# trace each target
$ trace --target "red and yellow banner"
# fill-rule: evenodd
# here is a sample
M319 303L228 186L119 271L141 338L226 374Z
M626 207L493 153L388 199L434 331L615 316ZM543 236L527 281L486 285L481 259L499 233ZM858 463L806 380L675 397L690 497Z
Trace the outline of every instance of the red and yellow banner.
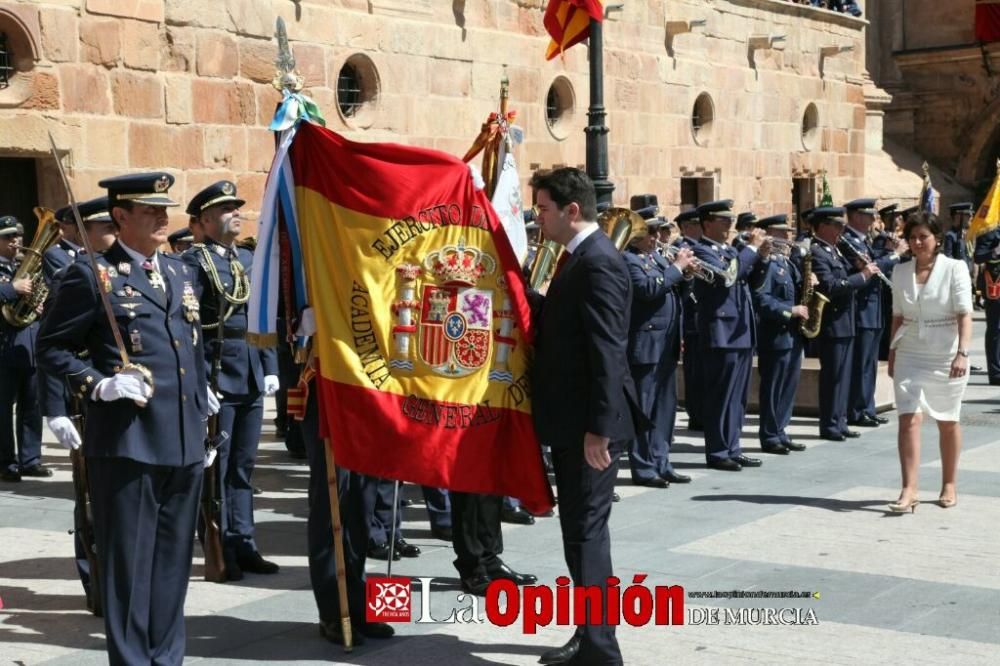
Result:
M393 144L355 143L319 126L302 123L290 151L303 262L317 329L313 345L319 360L317 383L322 421L331 440L338 465L366 474L456 490L519 497L530 510L544 510L553 504L531 418L526 353L531 336L530 315L519 264L484 191L476 189L469 167L457 158L431 150Z
M975 33L977 41L986 42L1000 41L1000 0L976 0L975 27Z
M566 50L589 37L591 19L598 21L603 21L603 8L600 0L550 0L544 15L543 24L552 39L547 49L546 59L551 60Z

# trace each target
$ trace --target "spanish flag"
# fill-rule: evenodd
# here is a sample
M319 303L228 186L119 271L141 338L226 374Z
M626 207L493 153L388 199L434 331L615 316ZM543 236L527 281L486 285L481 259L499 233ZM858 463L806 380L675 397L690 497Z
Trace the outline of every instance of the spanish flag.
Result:
M998 160L997 175L984 200L978 208L971 222L967 235L970 243L977 237L994 229L1000 224L1000 160Z
M989 42L1000 41L1000 0L976 0L975 15L975 34L977 41L984 42Z
M317 388L322 422L332 443L337 464L362 473L461 491L519 497L531 511L544 511L554 504L532 424L526 353L531 342L530 312L518 261L485 192L475 186L470 167L457 158L435 151L393 144L355 143L317 125L301 123L288 152L298 236L308 293L316 324L313 347L318 359Z
M543 23L552 40L547 48L546 59L551 60L566 50L589 37L591 19L598 21L603 21L603 8L600 0L550 0L544 15Z

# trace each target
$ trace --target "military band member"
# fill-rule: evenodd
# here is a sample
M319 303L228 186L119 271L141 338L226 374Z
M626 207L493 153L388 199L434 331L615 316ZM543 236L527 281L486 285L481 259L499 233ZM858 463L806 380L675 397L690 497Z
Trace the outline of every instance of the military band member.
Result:
M179 256L189 249L195 242L195 238L189 226L172 232L168 237L168 242L173 253Z
M682 310L682 363L684 382L684 404L688 419L688 429L699 431L703 429L702 409L703 405L703 393L702 366L699 359L701 345L696 321L697 305L693 281L687 281L680 286ZM678 248L693 249L699 243L702 236L702 229L697 210L691 209L680 214L673 219L680 229L680 236L673 245Z
M814 239L811 246L813 272L817 279L817 291L825 295L830 301L824 309L820 332L816 339L820 365L819 389L820 437L832 441L840 441L860 436L857 432L847 428L847 415L851 376L853 343L856 330L855 309L855 291L863 287L878 270L876 264L868 263L858 272L849 275L850 264L837 246L846 225L844 207L820 207L815 209L810 217Z
M974 261L981 266L984 283L985 312L986 316L985 349L988 377L990 385L1000 385L1000 228L996 228L977 236L975 246Z
M698 262L715 270L717 275L712 283L697 279L693 284L698 304L697 324L701 346L701 359L705 380L703 388L704 400L703 408L706 460L709 468L727 471L739 471L745 467L760 467L762 461L743 455L739 439L745 416L752 365L752 353L756 341L750 291L747 281L760 258L759 250L765 235L760 229L751 230L745 247L739 252L726 243L733 225L732 200L723 200L703 204L697 208L703 231L703 238L693 249ZM727 287L726 280L733 280Z
M204 462L207 415L219 404L206 390L201 330L197 307L183 296L193 288L194 275L183 263L156 251L166 239L167 207L176 205L167 194L174 177L164 173L146 173L106 179L99 184L108 190L110 211L121 236L97 261L96 276L87 262L76 262L65 271L53 303L53 313L43 321L38 340L38 359L45 372L65 379L72 393L86 402L87 420L83 446L91 487L109 659L112 664L181 664L185 650L184 603L191 567L193 540ZM124 366L113 330L118 332L131 362L142 367ZM112 330L101 302L104 293L117 320ZM76 355L81 344L90 354L90 365Z
M879 209L879 217L883 226L874 235L871 241L873 253L871 258L878 260L895 252L896 240L901 232L902 219L898 210L898 204L892 204ZM888 360L888 355L891 336L892 304L892 287L879 281L881 285L882 313L882 329L879 341L879 349L878 360L883 361ZM906 256L901 255L900 262L907 260Z
M41 463L41 434L42 424L36 384L35 340L38 329L37 320L25 325L10 322L4 317L0 317L0 370L4 375L0 385L0 481L18 482L24 477L50 477L53 471ZM0 304L12 304L32 293L32 281L29 276L15 279L17 267L16 258L22 246L23 227L14 216L0 216Z
M732 247L738 251L743 250L749 237L749 233L755 226L757 219L756 215L750 211L739 213L736 219L735 228L736 234L732 242Z
M205 336L205 364L202 374L207 378L216 355L221 356L221 368L217 378L222 404L219 414L219 431L230 435L218 448L219 473L223 488L222 535L227 579L241 580L244 572L271 574L278 573L278 565L262 558L255 540L252 478L263 419L263 398L274 394L279 385L276 353L274 349L257 349L247 343L247 302L249 298L249 277L252 267L252 253L234 244L242 228L239 209L245 202L237 196L236 186L231 181L219 181L196 194L187 207L187 212L204 232L204 242L194 246L181 257L194 277L194 290L184 297L200 303L200 315ZM218 341L218 326L223 326L221 350Z
M56 274L73 263L82 249L82 244L74 217L71 208L65 207L55 212L55 219L60 229L60 240L43 254L43 276L46 284L50 287Z
M693 253L688 249L679 249L673 262L659 254L656 234L665 221L657 217L655 205L638 211L647 221L647 234L633 237L623 255L632 285L631 318L629 328L628 361L642 411L653 422L653 428L636 434L629 444L628 453L633 484L666 489L670 482L687 483L691 477L677 473L670 464L669 453L673 437L677 403L675 374L680 354L681 306L678 288L684 281L684 272L692 261Z
M972 263L972 258L969 253L966 242L966 233L969 227L974 210L974 205L970 202L955 203L949 207L951 218L951 227L945 232L943 241L942 254L949 257L965 262L971 271Z
M852 365L848 405L848 424L863 427L875 427L888 422L887 418L877 415L874 400L878 363L878 351L884 322L882 300L884 284L881 279L871 279L855 291L855 335L852 352ZM876 215L876 199L856 199L844 205L847 216L847 225L842 236L844 254L851 266L849 274L859 272L868 262L873 262L882 274L890 276L895 265L899 263L901 253L907 249L905 241L901 239L894 241L892 251L874 260L874 250L869 240L869 234Z
M800 323L809 316L808 307L800 305L802 289L801 247L785 245L787 252L775 247L761 263L752 280L754 308L758 323L758 339L757 350L759 379L759 438L763 452L778 454L805 450L805 446L792 441L786 430L791 420L799 379L803 349L803 338L800 332ZM787 215L781 214L760 219L756 226L765 230L770 238L790 243L795 229L787 224Z

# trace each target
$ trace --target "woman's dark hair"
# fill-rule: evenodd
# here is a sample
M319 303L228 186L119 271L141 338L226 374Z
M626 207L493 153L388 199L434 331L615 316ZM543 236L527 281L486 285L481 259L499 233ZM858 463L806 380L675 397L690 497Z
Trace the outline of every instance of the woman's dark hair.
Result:
M940 252L943 242L943 234L938 217L931 213L920 212L912 214L907 217L903 232L903 239L909 242L910 237L913 230L919 227L926 227L931 234L936 238L937 244L937 251Z
M574 201L580 206L582 219L593 222L597 217L596 202L596 193L592 182L585 172L572 167L565 167L546 172L535 172L529 184L535 190L546 190L549 196L561 210Z

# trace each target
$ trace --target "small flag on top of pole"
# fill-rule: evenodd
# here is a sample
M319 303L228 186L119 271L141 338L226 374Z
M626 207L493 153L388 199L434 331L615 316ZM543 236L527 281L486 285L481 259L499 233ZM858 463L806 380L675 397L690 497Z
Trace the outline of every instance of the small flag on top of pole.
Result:
M604 17L602 3L598 0L550 0L544 15L543 24L552 38L546 52L546 59L550 60L561 54L566 50L589 37L591 18L595 21L602 21Z

